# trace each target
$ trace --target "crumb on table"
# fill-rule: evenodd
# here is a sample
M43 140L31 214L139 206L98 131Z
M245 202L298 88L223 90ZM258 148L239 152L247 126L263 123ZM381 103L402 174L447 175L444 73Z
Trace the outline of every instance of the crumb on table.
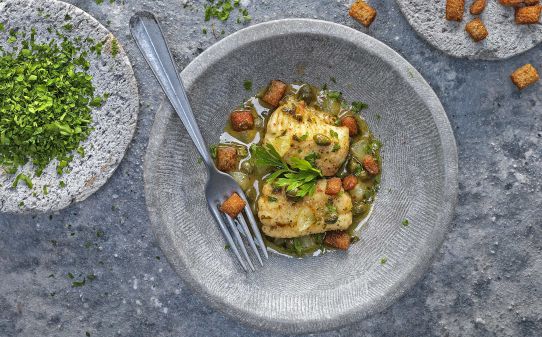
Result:
M512 82L521 90L530 85L538 81L539 79L539 75L536 69L530 64L525 64L525 65L517 69L512 73L511 78Z
M450 21L462 21L464 12L465 0L447 0L446 3L446 19Z
M474 0L470 7L470 13L473 15L480 15L484 10L487 4L487 0Z
M485 26L480 18L476 18L467 23L465 28L466 30L474 41L478 42L484 39L488 36L488 32Z
M370 26L376 17L377 11L372 7L364 1L358 0L352 4L349 11L349 15L357 21L366 27Z
M519 7L515 9L515 20L516 24L535 24L539 22L542 9L542 5L536 5L532 6Z

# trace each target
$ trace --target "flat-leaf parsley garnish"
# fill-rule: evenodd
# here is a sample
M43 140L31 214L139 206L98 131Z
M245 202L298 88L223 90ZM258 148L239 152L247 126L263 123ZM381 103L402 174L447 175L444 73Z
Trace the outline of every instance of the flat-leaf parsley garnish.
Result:
M294 157L290 158L289 163L286 163L270 143L264 146L258 145L251 145L251 151L252 157L257 165L271 167L274 171L267 176L266 180L279 187L285 187L288 192L294 192L296 196L301 197L314 194L316 187L317 179L322 177L321 171L313 166L308 160Z

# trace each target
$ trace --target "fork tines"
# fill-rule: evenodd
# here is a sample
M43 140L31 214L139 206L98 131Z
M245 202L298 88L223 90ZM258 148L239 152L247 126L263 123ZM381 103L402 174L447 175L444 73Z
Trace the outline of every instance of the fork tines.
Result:
M268 258L268 254L258 227L256 221L248 204L244 207L244 212L239 213L237 217L233 218L219 211L220 204L216 204L211 210L221 229L225 237L228 244L244 270L248 272L247 263L252 271L256 271L245 245L243 238L247 241L258 261L261 266L263 266L262 258L256 245L259 246L265 258ZM252 233L247 224L247 220L250 225ZM224 221L225 217L228 226Z

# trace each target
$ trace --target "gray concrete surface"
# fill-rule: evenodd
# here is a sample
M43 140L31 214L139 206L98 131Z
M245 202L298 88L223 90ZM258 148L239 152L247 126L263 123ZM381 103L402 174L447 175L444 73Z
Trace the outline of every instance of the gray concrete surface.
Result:
M454 59L434 49L416 35L393 2L385 1L375 5L380 14L368 33L394 48L418 69L431 84L443 103L456 133L460 164L460 197L452 229L426 276L405 296L385 311L359 323L317 336L539 336L542 329L542 112L542 90L539 84L519 93L509 80L509 74L517 67L529 61L542 70L541 51L538 47L508 60L495 62ZM96 4L90 0L70 0L107 25L127 48L140 84L141 110L135 137L124 160L108 183L91 197L58 213L35 216L0 216L0 336L236 336L251 337L276 335L247 328L208 307L182 283L164 259L149 228L143 194L142 161L154 113L165 100L129 35L127 23L133 12L142 9L151 10L158 15L171 42L174 56L181 68L218 39L212 34L202 35L203 20L202 1L193 1L185 8L180 0L148 1L124 0L125 4ZM254 23L285 17L304 17L324 19L363 29L345 14L347 1L254 1L248 6ZM232 20L227 24L216 23L217 30L229 34L243 27ZM87 279L82 287L72 287L72 281L79 281Z

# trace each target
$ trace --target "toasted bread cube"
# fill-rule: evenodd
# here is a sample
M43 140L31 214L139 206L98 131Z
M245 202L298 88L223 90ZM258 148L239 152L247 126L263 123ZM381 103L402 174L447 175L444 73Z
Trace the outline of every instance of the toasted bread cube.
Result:
M370 155L365 155L362 159L362 164L364 168L369 174L373 175L377 175L379 172L379 167L378 163L374 157Z
M234 131L244 131L252 129L254 126L254 118L250 110L238 110L240 111L235 111L231 113L230 118L231 125Z
M446 3L446 19L450 21L462 21L464 12L465 0L447 0Z
M524 0L499 0L499 3L504 6L515 7L521 6L524 2Z
M342 183L344 190L348 191L353 189L357 184L358 182L357 178L353 175L350 175L343 178Z
M343 231L329 231L328 233L327 231L324 239L324 243L329 246L339 249L344 250L348 250L351 241L350 236L347 232Z
M540 1L538 0L524 0L524 4L527 6L531 6L539 4Z
M334 195L338 194L341 190L342 184L342 182L340 178L335 177L327 180L326 191L325 189L325 194L330 195Z
M467 23L465 28L471 37L475 42L478 42L484 39L488 36L488 32L485 26L481 20L482 19L476 18Z
M536 69L530 64L525 64L525 65L517 69L512 73L511 78L512 82L521 90L530 85L538 81L539 79L539 75Z
M481 14L484 10L487 4L487 0L474 0L470 7L470 13L473 15L477 15Z
M278 106L280 101L284 95L287 89L287 85L283 82L279 80L272 80L263 97L262 96L262 100L266 103L274 107Z
M234 218L243 210L246 204L246 203L237 193L233 193L220 207L220 211L221 211L227 214L231 217Z
M355 118L351 116L347 116L341 119L341 125L347 127L349 130L349 136L351 137L355 137L358 133L358 126L357 122Z
M366 27L370 26L376 17L377 11L372 7L364 1L358 0L352 4L349 10L349 15L357 21Z
M516 24L534 24L539 22L542 8L542 5L537 5L533 6L529 6L517 8L515 10L515 20Z
M227 146L219 146L217 149L217 166L218 170L225 172L237 170L238 162L237 150L235 147Z

